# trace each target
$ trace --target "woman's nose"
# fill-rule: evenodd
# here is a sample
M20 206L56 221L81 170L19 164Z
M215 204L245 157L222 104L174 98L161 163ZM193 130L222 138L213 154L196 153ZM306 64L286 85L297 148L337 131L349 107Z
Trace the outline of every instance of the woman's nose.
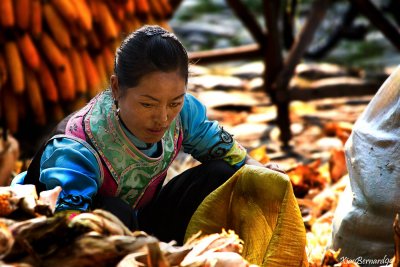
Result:
M168 121L168 111L166 107L165 107L158 109L156 112L155 117L157 122L163 123L167 121Z

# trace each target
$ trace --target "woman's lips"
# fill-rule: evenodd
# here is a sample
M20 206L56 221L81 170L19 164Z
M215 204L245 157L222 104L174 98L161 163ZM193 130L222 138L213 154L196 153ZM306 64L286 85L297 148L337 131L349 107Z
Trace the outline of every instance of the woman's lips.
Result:
M150 134L158 135L164 133L165 128L158 128L154 129L148 129L148 132L152 133Z

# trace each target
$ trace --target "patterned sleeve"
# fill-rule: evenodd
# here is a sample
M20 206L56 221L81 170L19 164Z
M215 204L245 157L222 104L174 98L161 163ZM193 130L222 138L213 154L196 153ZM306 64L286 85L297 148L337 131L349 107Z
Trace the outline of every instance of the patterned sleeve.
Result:
M236 141L233 138L231 134L230 134L219 125L217 121L209 121L206 114L206 107L192 95L187 93L185 97L184 105L180 114L184 133L183 145L185 153L189 153L196 159L202 162L215 159L222 159L229 163L230 165L239 167L243 165L247 154L246 150Z
M67 138L57 138L52 140L47 145L41 158L40 171L40 181L45 184L47 189L51 189L57 186L61 186L62 190L56 204L56 211L67 210L78 210L85 211L89 210L92 202L92 197L96 194L101 183L101 171L97 160L93 153L80 142Z

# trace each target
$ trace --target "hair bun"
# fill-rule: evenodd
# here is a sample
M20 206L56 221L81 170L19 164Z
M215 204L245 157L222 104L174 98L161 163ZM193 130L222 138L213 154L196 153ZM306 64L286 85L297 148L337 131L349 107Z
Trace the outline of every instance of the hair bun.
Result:
M146 25L144 26L138 30L138 32L142 32L147 36L152 37L150 36L160 35L161 37L168 38L172 38L177 39L177 38L173 33L169 32L163 28L159 26L155 25Z

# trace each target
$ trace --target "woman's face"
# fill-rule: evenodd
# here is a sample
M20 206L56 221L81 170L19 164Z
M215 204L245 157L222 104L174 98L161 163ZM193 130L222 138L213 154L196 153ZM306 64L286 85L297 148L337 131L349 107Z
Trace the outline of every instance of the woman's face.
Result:
M118 106L120 109L120 117L128 129L138 138L142 141L148 143L154 143L160 141L168 127L181 110L183 106L186 89L185 80L180 76L178 72L174 71L172 72L153 72L142 77L139 83L136 87L128 88L123 95L118 87L117 76L112 76L111 83L114 97L118 102Z

